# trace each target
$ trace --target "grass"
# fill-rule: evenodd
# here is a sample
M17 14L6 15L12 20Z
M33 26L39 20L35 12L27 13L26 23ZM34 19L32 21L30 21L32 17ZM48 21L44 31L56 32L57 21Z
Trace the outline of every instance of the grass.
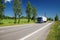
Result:
M54 23L51 29L51 30L48 35L46 40L60 40L60 21L58 21Z
M0 24L0 26L10 26L10 25L17 25L18 24L18 22L16 24L14 24L14 19L4 19L2 20L2 24ZM21 19L19 24L28 24L27 20L28 21L27 19ZM29 23L34 23L31 19ZM18 20L17 21L18 21Z

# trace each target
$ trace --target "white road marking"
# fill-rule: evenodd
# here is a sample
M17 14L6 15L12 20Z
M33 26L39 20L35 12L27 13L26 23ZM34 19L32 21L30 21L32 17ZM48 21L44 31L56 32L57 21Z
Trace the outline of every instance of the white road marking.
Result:
M54 22L50 23L43 27L30 34L18 40L24 40L29 37L38 32L42 30L53 23Z

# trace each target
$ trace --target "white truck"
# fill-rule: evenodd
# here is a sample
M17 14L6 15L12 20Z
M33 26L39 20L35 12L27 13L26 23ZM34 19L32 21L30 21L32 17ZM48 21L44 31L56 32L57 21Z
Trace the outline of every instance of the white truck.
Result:
M38 23L47 22L47 17L41 16L37 18L37 21Z

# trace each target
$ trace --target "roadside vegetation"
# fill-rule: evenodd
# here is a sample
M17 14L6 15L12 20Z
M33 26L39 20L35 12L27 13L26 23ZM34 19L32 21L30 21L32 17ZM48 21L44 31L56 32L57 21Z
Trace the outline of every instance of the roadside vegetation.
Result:
M49 33L47 37L47 40L60 40L60 21L56 21L53 25L50 32Z
M50 31L48 35L46 40L60 40L60 24L59 17L56 13L56 15L54 19L55 20L53 25L52 26Z
M8 26L15 25L24 24L29 24L34 23L36 23L32 20L31 19L29 23L28 22L27 23L28 19L20 19L20 23L18 24L18 20L17 18L16 24L14 23L14 19L4 19L2 20L2 24L0 24L0 26Z

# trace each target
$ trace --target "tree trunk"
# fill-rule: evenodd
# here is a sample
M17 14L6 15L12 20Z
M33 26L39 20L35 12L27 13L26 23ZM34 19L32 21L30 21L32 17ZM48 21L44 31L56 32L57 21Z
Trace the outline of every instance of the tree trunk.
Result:
M19 25L20 22L20 16L19 14L18 23Z
M35 23L35 17L36 19L35 15L33 20L34 20Z
M28 24L30 22L30 18L28 18Z
M16 16L17 16L15 12L15 14L14 21L15 19L14 23L16 24L16 19L17 21Z
M35 19L34 17L34 21L35 23Z
M2 24L2 12L0 12L0 24Z

